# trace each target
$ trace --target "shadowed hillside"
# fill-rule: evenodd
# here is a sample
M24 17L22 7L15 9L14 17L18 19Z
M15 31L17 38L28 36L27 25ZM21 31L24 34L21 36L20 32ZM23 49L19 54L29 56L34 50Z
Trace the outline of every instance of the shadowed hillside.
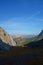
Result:
M37 41L35 41L28 43L25 45L24 46L36 47L43 47L43 39Z
M0 39L0 50L1 48L0 52L2 50L9 50L10 48L11 47Z

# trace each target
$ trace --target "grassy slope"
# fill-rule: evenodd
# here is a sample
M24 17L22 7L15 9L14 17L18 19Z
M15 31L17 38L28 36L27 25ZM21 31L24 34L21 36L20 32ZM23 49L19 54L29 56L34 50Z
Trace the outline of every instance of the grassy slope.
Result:
M28 43L32 42L32 39L30 39L26 38L28 39L23 39L19 41L17 41L17 46L21 46Z
M18 42L17 40L17 46L21 46L28 43L36 41L43 39L43 36L39 37L38 36L34 37L29 39L30 38L25 38L18 40L17 38Z

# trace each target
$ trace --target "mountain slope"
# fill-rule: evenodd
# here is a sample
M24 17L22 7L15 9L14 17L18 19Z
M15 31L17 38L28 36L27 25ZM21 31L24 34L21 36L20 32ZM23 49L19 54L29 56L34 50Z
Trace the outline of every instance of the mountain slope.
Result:
M1 40L2 40L2 43L3 41L6 45L7 48L7 45L14 46L16 46L16 42L12 40L14 39L1 27L0 28L0 40ZM0 47L4 44L1 44L1 41L0 41Z
M35 41L37 41L43 39L43 29L39 34L40 35L38 35L32 39Z
M38 46L43 46L43 29L39 34L39 35L33 38L32 37L32 42L26 44L23 46L35 46L33 47Z
M10 49L10 45L7 44L0 39L0 51L5 50L9 50Z
M43 36L43 29L40 34L37 36Z
M43 39L40 40L31 42L24 45L25 46L32 47L36 48L34 47L43 47Z

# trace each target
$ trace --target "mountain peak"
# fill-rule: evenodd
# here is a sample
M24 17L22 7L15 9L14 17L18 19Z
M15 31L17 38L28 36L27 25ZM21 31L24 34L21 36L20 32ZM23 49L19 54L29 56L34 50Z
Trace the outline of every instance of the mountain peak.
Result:
M43 36L43 30L42 30L39 35L39 36Z
M1 26L0 29L2 28Z
M43 33L43 29L41 32Z
M2 26L1 28L0 26L0 30L3 30Z
M0 29L3 29L1 26Z
M43 34L43 30L42 30L40 34Z
M6 36L7 32L1 27L0 28L0 36L3 36L5 34Z
M6 31L1 27L0 28L0 32L2 29L2 31Z

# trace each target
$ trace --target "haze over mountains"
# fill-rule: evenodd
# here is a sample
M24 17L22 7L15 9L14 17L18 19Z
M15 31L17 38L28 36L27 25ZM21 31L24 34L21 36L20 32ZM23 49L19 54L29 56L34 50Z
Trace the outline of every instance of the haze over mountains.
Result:
M31 38L36 36L37 35L27 34L17 34L13 35L13 38L20 38L18 37L25 38Z

